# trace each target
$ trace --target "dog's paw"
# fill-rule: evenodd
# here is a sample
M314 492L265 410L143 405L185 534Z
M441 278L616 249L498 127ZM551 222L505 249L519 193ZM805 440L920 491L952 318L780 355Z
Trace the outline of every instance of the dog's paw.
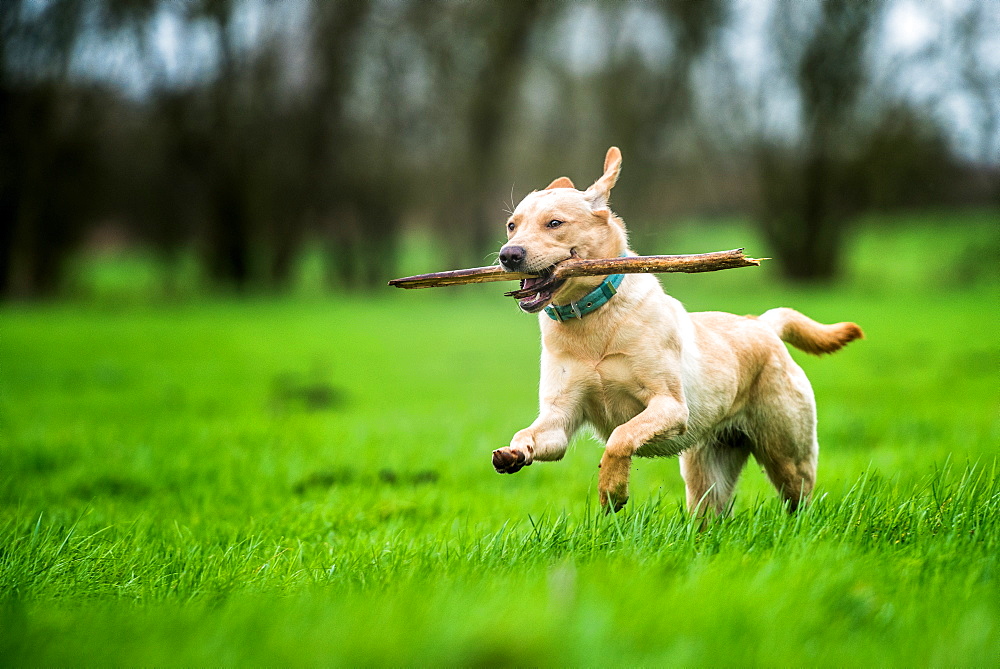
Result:
M495 450L492 452L492 462L497 473L514 473L531 464L526 455L522 450L512 447L507 447Z
M631 462L631 458L612 458L605 454L599 466L601 470L598 479L599 498L601 507L608 513L621 511L629 499L629 471Z
M605 513L618 512L624 507L630 497L628 496L627 488L623 491L599 491L600 504Z

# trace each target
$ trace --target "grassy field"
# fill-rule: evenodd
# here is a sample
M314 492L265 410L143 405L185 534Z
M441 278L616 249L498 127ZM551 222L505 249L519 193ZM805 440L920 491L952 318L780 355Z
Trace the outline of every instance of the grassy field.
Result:
M132 292L52 305L7 307L0 313L0 665L369 664L996 665L1000 654L1000 286L994 266L966 262L980 252L1000 250L995 214L870 221L852 243L848 278L836 288L789 288L774 280L775 268L664 278L664 284L690 308L757 313L774 306L793 306L822 321L859 321L869 338L823 360L794 353L814 383L819 404L820 472L815 502L801 514L786 516L756 465L746 468L732 516L701 531L684 514L676 460L637 460L630 504L615 517L596 510L597 442L580 436L562 463L541 463L504 478L492 472L489 453L535 417L538 349L537 324L490 286L361 297L320 297L306 291L292 299L239 301L216 299L145 303ZM683 252L762 245L738 224L677 228L659 245L636 238L638 251ZM116 290L115 264L96 267L90 291Z

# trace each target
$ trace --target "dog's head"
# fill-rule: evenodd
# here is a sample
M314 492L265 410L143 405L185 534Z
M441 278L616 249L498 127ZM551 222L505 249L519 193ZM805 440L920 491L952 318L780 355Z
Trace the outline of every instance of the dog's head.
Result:
M580 298L601 283L602 277L577 277L558 282L548 276L555 264L572 257L587 258L615 258L627 250L627 238L623 222L608 207L610 192L619 175L622 159L620 149L611 146L606 155L603 175L585 191L579 191L568 177L559 177L543 190L532 192L519 203L506 223L508 240L500 250L499 261L506 270L529 273L539 273L539 277L522 281L522 289L539 289L532 295L519 301L520 309L535 314L550 303L566 304Z

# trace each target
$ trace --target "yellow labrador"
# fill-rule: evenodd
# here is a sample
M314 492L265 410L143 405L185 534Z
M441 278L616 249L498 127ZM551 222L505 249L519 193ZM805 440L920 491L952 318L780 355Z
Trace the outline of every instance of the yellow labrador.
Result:
M620 173L621 152L614 146L607 153L603 175L586 191L577 190L566 176L523 198L507 222L508 240L500 252L500 262L506 270L542 274L522 283L520 308L539 315L542 343L539 416L531 425L515 434L509 447L493 451L493 465L499 473L513 473L534 462L561 460L574 433L586 423L606 442L599 473L600 504L616 511L627 502L631 457L679 456L689 510L725 512L737 478L752 453L792 511L809 498L814 484L818 450L814 396L810 383L781 342L814 354L831 353L864 334L855 323L820 324L789 308L773 309L756 318L717 312L687 313L677 300L665 294L656 276L641 274L573 278L556 282L548 273L554 265L570 257L605 258L629 254L625 224L608 207L609 194Z

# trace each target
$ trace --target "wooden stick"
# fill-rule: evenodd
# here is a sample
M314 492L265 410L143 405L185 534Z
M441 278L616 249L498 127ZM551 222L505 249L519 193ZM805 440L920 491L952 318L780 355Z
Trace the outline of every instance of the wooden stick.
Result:
M631 256L602 259L568 259L556 265L552 275L558 280L578 276L597 276L622 273L652 273L675 272L696 273L760 265L761 260L744 256L743 248L703 254L643 256ZM531 273L509 272L498 266L491 266L418 275L390 280L388 285L409 289L440 287L466 284L525 279L539 276Z

